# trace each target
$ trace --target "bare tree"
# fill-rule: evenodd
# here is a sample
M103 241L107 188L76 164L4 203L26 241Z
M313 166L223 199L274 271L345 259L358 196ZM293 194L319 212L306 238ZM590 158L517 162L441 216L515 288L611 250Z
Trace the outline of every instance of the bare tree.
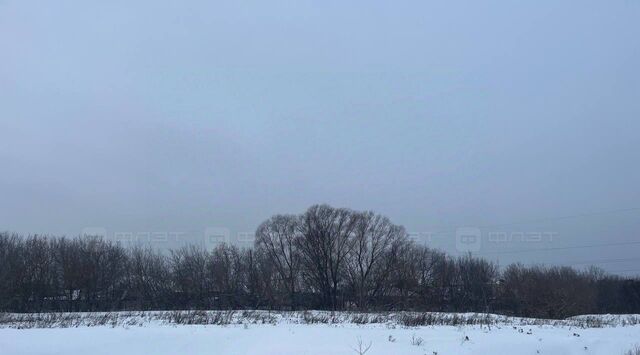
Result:
M225 244L221 244L213 250L207 265L207 272L212 284L212 290L216 293L217 301L217 307L230 308L237 307L244 296L245 276L243 262L239 249L236 247Z
M45 308L45 300L50 299L56 296L56 284L57 280L50 245L45 237L37 236L29 237L25 242L23 252L23 257L25 261L25 268L22 291L23 304L27 305L31 308L40 311Z
M290 308L295 311L296 305L295 295L300 271L301 258L295 244L300 230L300 218L292 215L277 215L262 223L258 228L256 234L256 246L258 250L263 250L276 269L289 296Z
M172 283L167 281L171 279L170 271L167 259L164 255L156 252L150 248L134 247L128 251L128 289L130 292L130 297L135 298L138 309L151 309L161 307L168 302L170 296Z
M353 246L350 250L347 261L347 274L352 289L355 294L355 301L360 309L366 309L369 297L374 297L386 281L394 264L396 252L402 243L406 242L406 235L404 228L392 224L388 218L369 212L353 214L355 222L353 234Z
M26 271L24 265L25 260L22 254L23 246L23 241L17 234L0 233L0 310L19 310L20 306L20 301L19 297L22 280L24 280Z
M327 205L315 205L308 209L302 217L300 225L300 236L296 243L301 253L305 277L310 286L321 293L324 305L335 310L338 306L339 287L345 276L345 262L353 247L353 235L357 220L351 210L339 208L333 208Z
M455 262L455 271L453 299L452 301L456 309L464 311L481 310L485 312L489 312L489 303L493 301L495 285L498 273L496 265L484 259L471 257L470 255L458 258Z
M192 246L190 247L184 247L171 253L171 265L173 280L176 290L181 296L181 301L186 303L186 306L202 308L209 306L208 300L211 283L207 273L207 267L209 259L209 254L203 249Z
M551 267L510 265L501 273L491 261L470 256L453 258L442 252L407 241L404 229L383 216L317 204L299 216L274 216L258 227L255 251L222 244L210 253L198 247L187 247L171 252L169 258L158 251L136 247L128 249L100 238L58 238L0 233L0 311L15 312L59 311L103 311L128 309L243 308L326 308L336 310L358 306L361 310L384 309L495 312L531 317L559 318L588 313L640 313L640 279L609 275L594 267L583 271L567 267Z

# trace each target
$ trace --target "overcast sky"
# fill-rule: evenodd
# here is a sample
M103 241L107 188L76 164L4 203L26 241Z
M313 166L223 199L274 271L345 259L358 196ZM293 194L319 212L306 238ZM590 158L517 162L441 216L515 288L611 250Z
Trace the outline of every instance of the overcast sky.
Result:
M483 227L482 252L640 241L640 210L619 211L640 206L640 1L435 1L190 1L0 1L0 231L76 235L89 226L116 232L178 232L195 239L208 227L226 227L233 233L253 231L262 220L276 213L297 213L316 203L378 211L415 233L439 231L429 242L454 253L456 227ZM640 244L625 245L492 255L501 261L574 262L639 256ZM518 240L518 233L553 233L554 240L498 243L490 234L498 231ZM601 265L611 271L640 269L640 260Z

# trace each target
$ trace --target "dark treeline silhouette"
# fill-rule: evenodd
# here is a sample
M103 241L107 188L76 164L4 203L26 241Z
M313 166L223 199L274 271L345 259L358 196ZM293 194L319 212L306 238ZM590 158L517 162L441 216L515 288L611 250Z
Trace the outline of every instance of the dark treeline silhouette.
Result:
M491 312L528 317L557 318L590 313L640 313L640 280L608 275L595 267L583 272L569 267L553 267L510 265L501 272L495 263L473 256L455 257L408 241L404 228L377 214L316 205L301 215L277 215L262 223L256 231L256 240L254 249L242 249L224 244L211 251L193 246L164 253L149 248L127 247L97 237L59 238L36 236L23 237L7 233L0 234L0 311L20 312L191 309L263 309L398 310Z

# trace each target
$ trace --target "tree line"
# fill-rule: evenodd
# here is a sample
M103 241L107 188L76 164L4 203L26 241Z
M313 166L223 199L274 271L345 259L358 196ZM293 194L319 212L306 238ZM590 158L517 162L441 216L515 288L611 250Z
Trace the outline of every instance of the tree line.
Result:
M469 255L454 257L409 240L403 227L394 224L385 216L316 204L300 215L276 215L261 224L257 230L254 248L241 249L225 243L210 251L196 245L167 252L140 247L128 247L97 237L70 238L0 234L0 311L15 312L202 309L266 309L283 310L315 309L372 311L387 310L490 312L529 317L558 318L591 313L640 313L640 280L609 275L594 267L585 271L567 267L526 266L514 263L501 271L494 262Z

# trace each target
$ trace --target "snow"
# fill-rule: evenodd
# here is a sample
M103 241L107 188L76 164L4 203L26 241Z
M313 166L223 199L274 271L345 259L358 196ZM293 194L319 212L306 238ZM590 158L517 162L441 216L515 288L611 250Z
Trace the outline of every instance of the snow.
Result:
M458 326L433 326L407 327L392 323L359 325L350 323L318 324L299 324L282 320L272 324L181 325L151 321L130 326L125 324L113 326L83 326L63 328L32 328L28 329L0 328L0 354L123 354L305 354L355 354L360 339L364 347L370 343L371 347L367 355L386 354L418 354L422 355L469 354L513 355L518 354L604 354L611 355L622 354L640 342L640 325L618 326L609 326L598 328L582 328L564 325L516 325L510 324ZM414 338L423 338L422 345L411 345Z

